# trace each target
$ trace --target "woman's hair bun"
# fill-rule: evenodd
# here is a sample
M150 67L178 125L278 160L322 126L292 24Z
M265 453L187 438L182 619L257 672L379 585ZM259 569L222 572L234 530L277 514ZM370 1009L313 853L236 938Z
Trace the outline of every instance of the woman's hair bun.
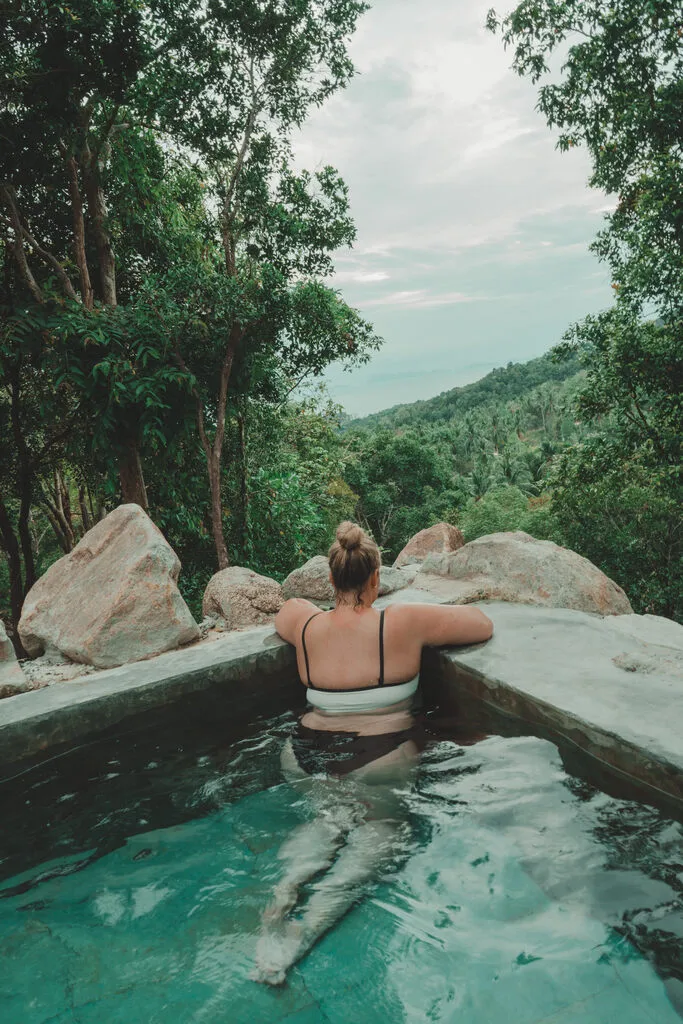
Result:
M336 532L336 538L342 548L347 551L352 551L360 547L363 537L363 531L358 525L346 520L340 524Z

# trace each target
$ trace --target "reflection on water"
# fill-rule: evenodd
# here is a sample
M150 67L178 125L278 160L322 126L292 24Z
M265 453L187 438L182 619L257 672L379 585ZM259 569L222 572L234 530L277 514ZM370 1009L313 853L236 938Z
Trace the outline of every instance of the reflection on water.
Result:
M556 747L538 738L491 736L471 744L435 737L425 751L415 787L403 793L411 828L408 850L291 974L287 986L273 990L250 981L260 913L280 872L276 851L294 828L310 817L310 807L279 775L279 750L295 719L287 713L228 743L201 736L114 739L29 772L1 787L6 822L0 842L0 941L2 1024L201 1021L251 1024L256 1021L335 1022L456 1021L471 1024L530 1024L550 1020L559 1024L674 1023L683 980L683 828L646 805L609 796L566 772Z

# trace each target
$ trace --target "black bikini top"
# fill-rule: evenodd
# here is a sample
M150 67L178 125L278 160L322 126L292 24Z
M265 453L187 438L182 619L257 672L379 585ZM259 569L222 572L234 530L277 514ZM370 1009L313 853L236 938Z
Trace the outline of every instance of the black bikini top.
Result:
M385 611L383 608L380 613L379 636L379 679L376 685L380 687L384 686L384 644L383 640ZM309 659L305 639L305 634L308 626L312 619L318 615L322 614L322 612L317 612L312 614L304 625L301 637L307 676L307 686L313 689L320 689L313 684L310 677L310 672ZM374 684L370 687L363 687L358 689L366 689L375 688ZM346 690L342 692L350 692Z

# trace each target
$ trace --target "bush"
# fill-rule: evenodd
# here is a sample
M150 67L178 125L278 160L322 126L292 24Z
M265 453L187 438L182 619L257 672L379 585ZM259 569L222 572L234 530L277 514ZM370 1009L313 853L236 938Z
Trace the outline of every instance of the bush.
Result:
M594 438L563 453L553 471L552 514L567 544L594 563L626 590L636 612L665 615L680 620L683 613L683 524L680 512L680 490L677 471L656 465L647 445L633 453L625 453L619 442L601 438Z
M467 542L492 533L514 531L523 531L538 539L555 539L557 528L551 513L548 496L530 499L516 486L503 486L491 490L478 500L471 499L461 513L456 513L454 520L461 530Z

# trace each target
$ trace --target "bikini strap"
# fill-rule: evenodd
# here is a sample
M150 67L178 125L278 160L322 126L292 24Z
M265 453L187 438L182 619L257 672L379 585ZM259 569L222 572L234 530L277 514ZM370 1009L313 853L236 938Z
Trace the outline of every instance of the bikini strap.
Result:
M318 615L322 613L320 611L312 614L303 626L301 637L302 645L305 661L307 676L307 687L314 688L316 687L311 683L309 661L305 640L305 636L306 630L311 620Z
M385 609L382 609L380 613L379 640L379 647L380 669L378 685L383 687L384 683L384 641L383 637L384 629L384 623Z

